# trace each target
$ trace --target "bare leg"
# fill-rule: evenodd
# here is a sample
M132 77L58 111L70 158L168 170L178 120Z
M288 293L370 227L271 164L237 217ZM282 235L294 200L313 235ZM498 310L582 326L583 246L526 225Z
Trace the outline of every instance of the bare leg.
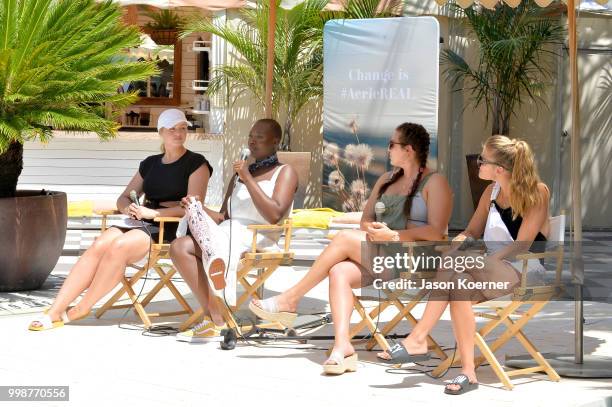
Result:
M462 363L462 369L461 373L465 374L472 383L477 382L474 363L474 337L476 330L475 318L473 312L472 305L490 298L495 298L506 294L513 289L509 288L509 290L465 291L457 291L456 299L450 301L450 306L453 329ZM485 268L482 270L470 270L461 277L469 281L508 281L511 288L518 283L520 278L517 272L513 267L502 261L494 259L488 258L485 261ZM454 384L450 384L446 387L452 390L459 390L459 386Z
M110 292L121 280L128 264L136 262L142 259L149 251L150 238L146 233L141 230L131 230L113 240L99 264L92 282L85 295L75 307L71 308L68 317L74 319L87 315L93 307L102 297Z
M71 303L90 285L94 277L97 268L102 258L114 239L122 235L122 231L116 228L109 228L100 235L78 260L69 273L51 307L47 312L52 321L60 320L61 313L66 310ZM40 326L39 322L34 322L32 326Z
M309 291L327 277L332 267L341 262L346 260L350 260L361 265L361 243L366 240L366 232L359 230L346 230L338 233L324 250L314 263L306 275L295 285L277 296L276 299L279 311L295 312L299 300ZM253 303L259 306L259 301L254 298Z
M451 317L458 350L461 358L462 368L461 373L465 374L473 384L477 381L474 364L474 338L476 327L474 314L472 308L473 301L450 301L450 307ZM460 386L455 384L450 384L446 386L452 390L459 390Z
M208 314L216 325L223 325L224 321L222 315L216 307L215 301L208 301L214 293L212 293L205 277L201 259L201 250L194 240L191 236L184 236L173 241L170 247L170 255L174 265L180 274L188 285L201 306L205 313Z
M447 307L450 299L450 290L432 290L421 320L415 325L411 332L401 343L411 355L424 354L428 351L427 337L433 328L437 323ZM389 354L385 351L377 353L379 357L385 359L390 359ZM441 275L435 280L444 281L448 280L448 275Z
M329 275L330 280L329 291L329 295L335 338L332 352L342 353L345 357L352 355L355 351L349 339L350 319L354 305L353 294L352 289L361 287L363 271L358 264L352 261L342 261L331 268ZM326 361L326 364L334 362Z

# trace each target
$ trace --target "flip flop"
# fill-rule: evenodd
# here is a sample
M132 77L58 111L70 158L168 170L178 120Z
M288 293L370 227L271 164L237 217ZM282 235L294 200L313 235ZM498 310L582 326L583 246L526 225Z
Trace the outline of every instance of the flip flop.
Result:
M340 375L346 372L355 372L357 369L357 365L358 357L357 353L353 353L353 354L345 357L342 353L333 352L326 361L323 365L323 370L325 374L334 375ZM335 362L335 364L328 364L329 361Z
M249 309L260 318L268 321L277 322L288 328L291 328L296 317L297 317L297 313L279 311L276 301L276 297L271 297L260 301L260 306L255 305L252 301L249 304Z
M412 363L426 361L431 359L429 351L424 354L410 354L407 350L402 343L398 343L389 349L388 353L391 359L385 359L378 356L377 357L388 362L392 364L399 364Z
M478 389L479 385L478 382L474 383L470 382L468 377L464 374L460 374L447 384L446 384L444 392L445 394L456 395L460 395L470 391ZM452 390L447 387L452 384L458 385L460 388L457 390Z

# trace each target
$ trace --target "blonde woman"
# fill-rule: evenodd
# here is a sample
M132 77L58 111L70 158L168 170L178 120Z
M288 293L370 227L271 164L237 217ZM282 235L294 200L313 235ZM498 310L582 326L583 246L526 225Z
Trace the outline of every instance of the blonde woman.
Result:
M534 241L545 241L549 232L549 191L546 185L540 181L531 149L525 141L497 135L486 140L478 162L480 179L493 181L483 194L476 210L466 229L455 238L455 243L482 237L487 247L488 254L481 269L467 270L455 277L475 281L487 281L508 282L507 290L436 290L432 291L423 317L404 341L393 349L390 356L394 362L409 362L413 356L427 354L426 337L449 304L454 332L462 364L462 371L451 383L445 386L445 393L456 395L479 388L474 365L474 339L476 327L472 304L509 294L520 280L519 263L511 263L514 255L531 247ZM540 268L538 261L529 264L530 268ZM380 355L384 358L389 358L384 354Z
M212 168L203 155L187 150L184 145L187 135L188 123L183 112L177 109L167 109L158 118L158 131L163 141L162 154L150 156L141 162L138 170L117 201L117 207L123 214L147 222L147 227L124 228L111 227L101 234L79 259L68 275L51 307L29 325L31 331L40 331L60 327L65 323L86 317L94 305L120 282L127 265L139 261L147 255L152 240L158 240L159 227L151 220L157 217L179 217L184 215L184 210L180 205L181 198L187 195L198 195L204 198ZM129 192L133 190L140 196L144 193L146 197L144 204L139 206L131 202ZM175 238L176 227L165 227L164 241L169 242ZM74 307L68 306L85 291L85 295Z

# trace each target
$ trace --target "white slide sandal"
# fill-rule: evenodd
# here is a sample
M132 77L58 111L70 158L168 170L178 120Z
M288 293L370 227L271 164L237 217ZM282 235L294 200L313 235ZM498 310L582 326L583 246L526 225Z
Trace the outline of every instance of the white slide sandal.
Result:
M271 297L260 301L260 307L251 302L249 304L249 309L259 317L264 320L275 322L277 322L288 328L291 328L297 316L297 313L279 311L277 306L276 297Z

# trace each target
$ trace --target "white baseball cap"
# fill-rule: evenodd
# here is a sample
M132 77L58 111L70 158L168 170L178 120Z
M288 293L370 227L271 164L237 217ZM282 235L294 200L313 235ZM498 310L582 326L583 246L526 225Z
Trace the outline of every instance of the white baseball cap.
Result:
M176 125L182 122L186 122L190 126L193 124L187 120L184 112L178 109L167 109L161 113L158 119L157 123L157 127L158 131L164 128L171 129Z

